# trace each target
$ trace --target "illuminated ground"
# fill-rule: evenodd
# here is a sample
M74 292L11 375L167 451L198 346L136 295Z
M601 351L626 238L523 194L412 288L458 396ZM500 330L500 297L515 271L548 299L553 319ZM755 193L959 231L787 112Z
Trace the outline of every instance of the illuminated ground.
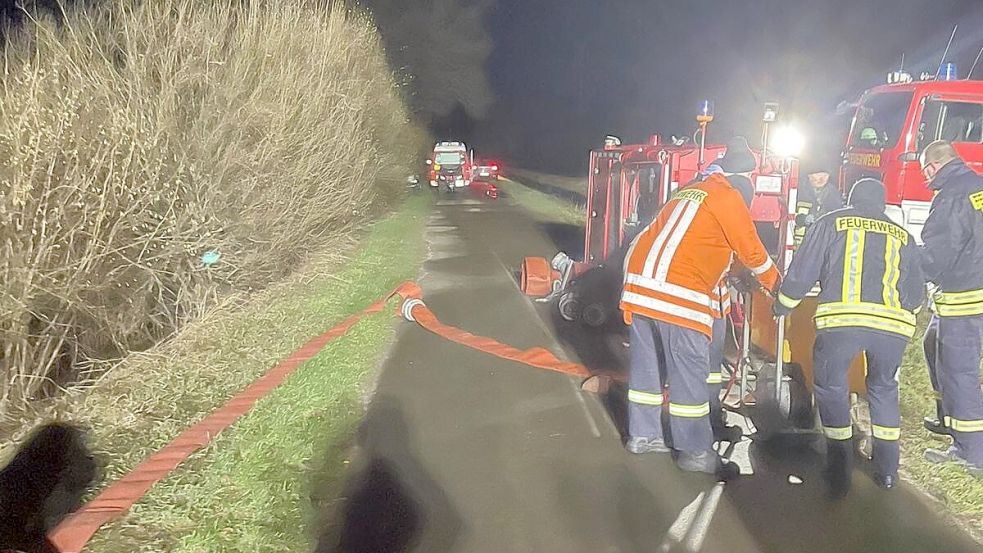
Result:
M826 499L817 453L797 439L765 446L747 441L738 449L743 471L754 473L723 486L704 476L679 473L666 456L630 456L622 447L617 399L581 393L575 379L503 361L444 341L408 324L403 327L382 372L374 400L359 437L360 454L354 465L341 517L326 533L343 535L341 548L323 544L320 551L605 552L667 551L790 552L978 552L980 547L945 522L912 493L903 489L884 493L858 470L851 495L843 502ZM537 222L505 198L493 203L460 196L440 200L427 225L430 254L421 279L427 304L444 322L521 347L545 346L564 356L590 364L619 364L618 337L582 331L557 323L546 306L537 306L518 293L513 272L524 255L550 255L559 247L576 248L576 229ZM803 484L789 484L789 474L802 478Z

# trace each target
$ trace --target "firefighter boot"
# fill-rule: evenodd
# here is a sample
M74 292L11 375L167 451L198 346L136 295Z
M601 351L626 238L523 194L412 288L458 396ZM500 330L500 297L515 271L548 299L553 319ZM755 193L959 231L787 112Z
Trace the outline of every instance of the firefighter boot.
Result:
M828 485L828 494L831 499L843 499L849 492L851 487L852 472L853 448L852 440L827 440L827 463L824 475Z
M713 434L713 440L716 442L721 442L736 443L740 441L743 435L741 428L735 425L730 425L726 424L726 416L721 412L718 418L711 413L711 426Z
M963 457L957 446L954 445L945 450L933 449L927 449L924 453L924 457L928 462L937 464L950 463L954 464L963 468L972 475L978 478L983 477L983 465L973 464Z
M883 489L888 490L895 488L897 484L897 476L891 475L882 476L880 475L874 475L874 481L876 485Z
M936 417L923 417L923 426L930 432L940 435L952 436L952 430L944 424L944 416L941 401L936 400L937 413Z
M626 449L633 454L656 453L669 453L671 450L666 445L663 439L659 438L631 437L626 444Z

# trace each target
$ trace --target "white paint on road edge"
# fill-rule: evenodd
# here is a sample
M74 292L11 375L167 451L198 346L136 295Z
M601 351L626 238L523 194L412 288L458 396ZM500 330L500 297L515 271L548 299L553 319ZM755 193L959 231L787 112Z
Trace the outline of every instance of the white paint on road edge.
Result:
M668 531L666 537L660 546L659 551L663 553L668 553L678 544L682 544L686 552L695 553L701 551L712 520L717 508L725 486L724 482L718 482L708 493L702 492L689 504L683 509Z
M539 326L546 336L552 339L554 348L560 348L560 352L563 352L562 348L555 340L551 331L542 320L532 304L522 292L508 267L494 249L486 246L485 246L491 253L507 277L508 281L512 283L518 293L522 296L523 302L532 317ZM601 438L601 433L598 424L585 399L577 379L571 378L567 378L569 382L585 416L592 434L596 438Z

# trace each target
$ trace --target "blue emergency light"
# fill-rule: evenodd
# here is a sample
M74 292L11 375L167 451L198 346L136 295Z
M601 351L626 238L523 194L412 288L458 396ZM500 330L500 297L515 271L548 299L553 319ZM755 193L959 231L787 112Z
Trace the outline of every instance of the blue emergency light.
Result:
M958 80L958 76L957 65L952 62L947 62L942 66L939 76L939 80L947 81L951 81Z

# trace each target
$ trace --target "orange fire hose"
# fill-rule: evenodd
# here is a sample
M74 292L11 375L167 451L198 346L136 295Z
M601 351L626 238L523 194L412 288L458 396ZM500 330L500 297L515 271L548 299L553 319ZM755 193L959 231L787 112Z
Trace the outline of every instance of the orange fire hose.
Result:
M154 485L172 472L191 455L209 444L220 433L250 411L255 404L285 381L298 367L315 356L332 341L344 335L365 316L383 311L388 300L396 296L402 297L401 315L430 332L459 344L506 359L539 368L585 378L591 376L590 371L582 365L562 361L543 347L521 350L482 336L477 336L440 322L421 300L422 291L416 283L408 282L401 285L360 312L349 317L336 326L316 337L211 414L183 432L172 441L103 491L77 511L70 515L48 534L48 546L54 553L79 553L102 526L121 516L150 490Z

